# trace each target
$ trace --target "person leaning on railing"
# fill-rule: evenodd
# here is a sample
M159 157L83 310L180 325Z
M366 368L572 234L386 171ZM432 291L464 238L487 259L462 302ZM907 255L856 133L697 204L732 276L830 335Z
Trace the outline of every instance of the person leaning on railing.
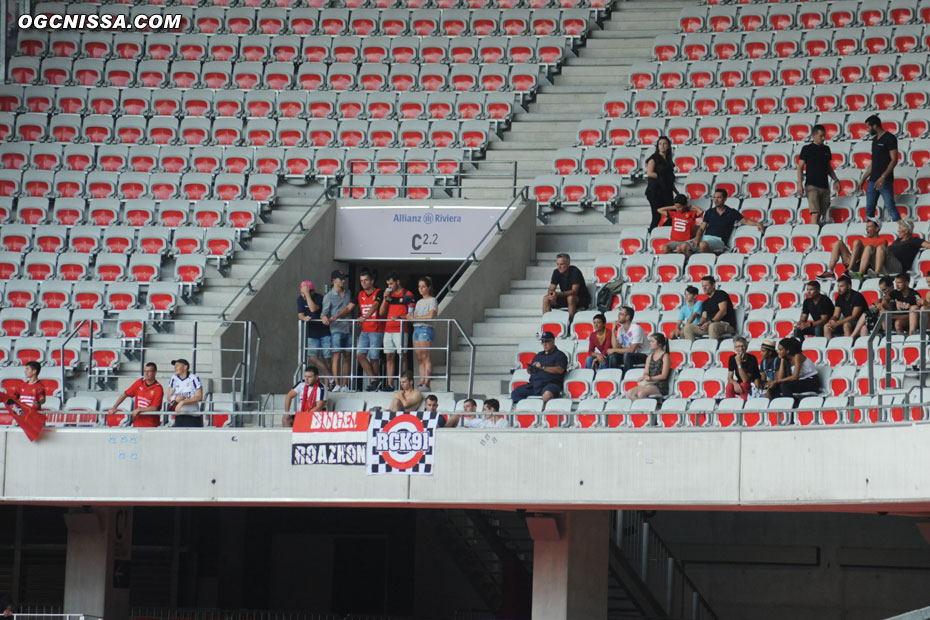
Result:
M330 365L332 361L332 343L330 327L322 321L323 307L323 296L316 292L312 281L307 280L300 283L297 304L298 319L306 323L306 356L311 364L315 365L325 378L332 376Z
M346 287L347 276L340 270L332 271L331 277L333 288L323 296L321 319L322 323L328 326L330 331L332 350L332 369L334 378L332 392L349 391L348 377L351 372L351 339L353 314L356 306L353 300L351 292Z
M429 390L432 368L430 347L435 339L435 331L432 324L424 321L435 319L438 311L438 301L432 295L432 280L427 275L418 279L418 291L422 298L416 302L413 312L407 314L404 318L413 322L413 345L418 364L418 368L421 380L417 387L421 390Z

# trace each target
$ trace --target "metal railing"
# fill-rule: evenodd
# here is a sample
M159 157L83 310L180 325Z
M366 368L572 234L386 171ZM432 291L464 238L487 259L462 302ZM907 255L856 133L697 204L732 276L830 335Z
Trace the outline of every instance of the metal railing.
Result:
M528 187L524 186L502 212L492 225L486 232L448 280L436 295L437 300L440 302L444 299L446 295L454 295L452 287L464 273L470 265L480 263L477 254L484 246L491 235L496 234L501 234L505 231L501 224L504 219L519 202L527 199L528 193Z
M405 167L414 165L410 162L398 162L396 171L384 172L377 165L386 163L380 160L352 159L347 165L352 168L344 174L332 179L328 191L331 198L358 199L378 198L376 190L397 188L397 194L385 197L389 199L405 199L470 198L470 191L501 190L510 190L511 197L516 198L523 188L518 185L518 162L514 160L466 160L459 162L455 171L446 173L439 172L420 174L407 172ZM401 178L401 183L392 183L379 186L376 180L387 177Z
M269 263L278 264L283 261L278 254L287 242L297 233L307 232L303 223L314 210L329 199L325 190L318 197L307 209L304 213L256 269L253 275L249 277L245 284L237 290L226 306L220 313L219 318L225 321L230 310L240 297L244 294L253 296L257 292L252 283L259 279L259 275Z
M894 323L895 319L906 318L909 324L912 317L917 315L917 334L919 338L919 356L917 362L917 367L919 386L922 390L927 387L927 380L928 372L926 368L928 343L930 343L927 332L928 324L930 320L930 310L890 310L883 311L876 324L869 334L867 342L868 360L868 384L870 393L876 393L875 362L876 348L874 344L876 337L884 336L883 344L885 355L884 365L886 386L890 385L892 381Z
M333 353L340 352L349 355L350 373L346 375L331 368L332 372L325 378L346 379L360 391L364 388L361 384L366 378L374 380L392 380L398 386L399 377L407 368L407 353L419 351L444 351L445 372L439 375L433 374L427 379L445 381L445 391L450 391L452 375L452 350L456 336L462 339L469 350L468 385L467 394L470 398L473 389L476 346L456 319L420 319L413 321L404 319L399 321L399 333L403 335L403 343L397 354L395 372L389 376L385 372L372 376L356 373L357 366L356 357L358 329L359 323L366 322L391 323L391 319L377 318L350 320L351 328L348 347L329 347ZM410 337L408 326L412 323L425 323L438 326L445 325L444 340L440 338L439 330L434 329L434 341L444 341L444 345L419 348L409 345ZM298 348L297 355L297 366L294 379L299 380L300 374L309 362L308 353L311 349L307 341L308 322L297 320L297 335ZM381 370L386 370L385 357L383 351L380 360ZM418 376L417 368L410 368L416 379Z
M25 612L21 613L15 613L11 616L16 620L99 620L103 620L102 617L87 614L65 613L36 613Z
M681 562L674 557L666 544L650 525L641 511L620 510L612 513L611 537L652 595L666 611L667 617L685 620L716 620L716 615L688 577Z

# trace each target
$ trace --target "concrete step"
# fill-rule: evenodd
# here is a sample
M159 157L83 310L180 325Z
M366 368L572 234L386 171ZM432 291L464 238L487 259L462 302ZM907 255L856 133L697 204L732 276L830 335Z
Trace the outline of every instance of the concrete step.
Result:
M572 69L586 67L599 67L602 71L606 71L613 75L629 75L632 69L632 65L630 61L645 61L651 59L651 50L638 53L623 52L624 56L623 60L618 59L616 55L612 55L605 54L601 56L589 55L569 60L565 65ZM569 75L574 76L574 71Z
M534 310L538 313L541 313L542 293L536 295L514 292L500 295L499 306L498 310ZM486 310L486 317L489 310Z
M514 120L520 122L551 122L555 123L571 121L576 123L597 116L601 106L592 105L585 110L579 110L575 108L566 111L563 106L563 111L559 112L557 106L552 106L553 109L548 113L540 111L525 112L514 114Z
M675 29L660 29L644 31L637 30L633 31L614 28L609 29L605 28L604 30L597 30L590 33L588 41L604 40L609 39L633 39L640 40L646 45L651 46L652 42L657 36L674 33Z
M577 94L561 94L541 93L536 96L535 102L531 105L560 104L570 104L574 107L586 104L595 104L599 106L603 99L596 94L575 93Z

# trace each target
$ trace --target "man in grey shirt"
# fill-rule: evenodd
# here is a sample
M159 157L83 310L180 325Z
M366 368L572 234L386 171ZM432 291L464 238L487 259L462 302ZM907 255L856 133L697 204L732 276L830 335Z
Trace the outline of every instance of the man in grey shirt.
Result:
M321 319L324 325L329 325L332 340L334 385L332 391L349 391L348 377L350 373L351 321L354 317L355 304L352 300L351 292L347 290L345 285L347 277L343 272L336 270L331 273L333 288L323 297Z

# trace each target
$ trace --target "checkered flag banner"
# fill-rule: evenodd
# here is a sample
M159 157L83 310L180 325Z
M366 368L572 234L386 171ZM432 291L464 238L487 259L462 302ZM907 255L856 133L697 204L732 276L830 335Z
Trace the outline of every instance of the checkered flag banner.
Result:
M368 475L379 474L413 474L428 475L433 473L434 439L439 417L439 413L427 412L408 413L383 411L376 414L372 412L369 426L367 452L367 471Z

